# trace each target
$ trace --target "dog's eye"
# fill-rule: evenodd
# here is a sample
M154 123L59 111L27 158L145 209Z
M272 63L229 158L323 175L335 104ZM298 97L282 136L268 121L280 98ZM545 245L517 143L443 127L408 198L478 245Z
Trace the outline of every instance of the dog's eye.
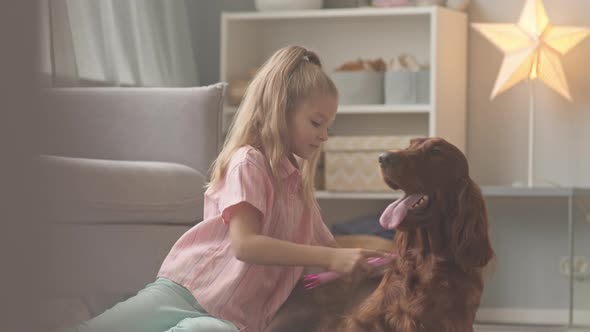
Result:
M440 155L441 151L442 150L438 147L434 147L430 149L430 154L433 155Z

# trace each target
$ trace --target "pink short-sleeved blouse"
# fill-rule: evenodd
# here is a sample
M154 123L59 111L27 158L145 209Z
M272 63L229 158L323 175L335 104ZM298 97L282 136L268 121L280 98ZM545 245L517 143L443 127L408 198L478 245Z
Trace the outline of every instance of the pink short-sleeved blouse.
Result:
M204 220L183 234L173 247L161 266L158 276L167 278L187 288L206 311L215 317L230 321L242 331L262 332L292 290L302 273L304 267L273 266L249 264L236 259L230 244L228 223L231 217L232 207L241 202L247 202L257 208L263 214L261 234L275 238L302 244L317 245L327 245L334 239L323 222L317 208L305 206L301 193L301 174L287 158L282 162L280 173L284 182L284 189L280 194L273 190L270 172L262 154L251 146L244 146L235 152L228 166L224 181L215 191L207 190L204 200Z

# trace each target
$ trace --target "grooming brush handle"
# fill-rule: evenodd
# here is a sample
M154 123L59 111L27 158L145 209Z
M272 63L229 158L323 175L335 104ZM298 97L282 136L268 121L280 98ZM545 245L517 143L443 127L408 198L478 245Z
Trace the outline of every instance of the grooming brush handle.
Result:
M304 275L304 289L311 289L334 280L338 279L344 275L337 272L330 271L314 274ZM384 257L374 258L369 259L368 263L375 268L383 266L391 263L396 256L396 254L390 254Z

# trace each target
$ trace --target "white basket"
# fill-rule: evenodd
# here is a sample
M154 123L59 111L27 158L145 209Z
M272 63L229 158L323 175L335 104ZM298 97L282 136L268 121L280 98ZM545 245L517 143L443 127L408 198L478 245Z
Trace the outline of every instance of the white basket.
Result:
M426 104L429 102L430 70L412 71L401 71L386 71L384 78L384 86L385 104Z
M339 71L332 73L331 77L339 92L339 104L346 105L377 104L384 104L384 93L383 89L384 79L384 72L360 71Z

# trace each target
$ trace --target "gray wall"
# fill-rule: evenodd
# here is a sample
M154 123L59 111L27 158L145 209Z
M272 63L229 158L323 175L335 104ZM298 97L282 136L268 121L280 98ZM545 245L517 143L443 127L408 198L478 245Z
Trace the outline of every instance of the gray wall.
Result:
M560 257L567 255L567 200L549 199L490 199L488 203L493 239L498 256L496 270L490 277L482 304L487 307L508 306L520 308L554 309L567 308L569 284L566 277L558 273ZM515 182L526 182L528 119L528 92L526 83L521 83L491 101L489 97L503 58L502 53L478 33L470 28L468 43L468 103L467 150L473 177L481 184L509 185ZM535 184L547 186L560 185L590 186L590 150L586 146L590 141L590 66L588 60L590 53L590 38L581 43L563 58L563 66L574 102L570 103L540 83L536 83L537 103L535 128ZM469 22L494 23L517 23L524 1L502 0L473 0L469 9ZM543 0L551 23L555 25L576 25L590 27L590 0ZM583 210L590 211L590 200L577 199L574 205L576 210L575 254L590 256L590 224L584 221L586 216ZM574 283L575 309L590 310L590 281Z
M474 177L480 184L498 184L509 185L515 182L526 182L528 141L528 88L526 83L521 83L491 101L489 97L503 58L502 53L476 31L470 28L468 43L468 115L467 150ZM587 146L590 141L590 66L588 60L590 53L590 37L564 56L562 61L574 103L570 103L540 82L535 83L537 96L535 131L535 184L547 186L559 185L590 186L590 150ZM473 0L469 10L469 21L480 23L514 23L518 21L524 0ZM574 25L590 27L590 0L543 0L551 23L555 25Z
M566 277L558 273L560 257L568 254L567 222L567 206L565 200L536 199L493 199L488 201L493 239L498 256L496 271L490 278L482 305L490 307L501 305L542 309L567 309L569 284ZM473 176L481 184L508 184L526 181L528 115L528 92L526 84L521 83L491 101L489 97L503 58L502 53L475 31L470 28L468 44L468 154ZM541 83L536 84L537 97L535 142L536 146L535 183L542 185L561 185L590 186L590 149L583 147L590 142L590 67L587 61L590 50L590 39L586 39L563 58L563 64L574 103L569 103ZM474 0L469 9L470 22L495 23L514 23L518 21L524 1L502 0ZM544 0L545 6L551 23L555 25L571 25L590 26L590 0ZM590 225L584 221L584 209L589 211L590 201L578 199L576 203L575 251L577 255L590 256ZM575 309L590 310L590 281L574 283Z
M207 85L219 82L220 35L220 16L222 11L251 11L255 9L253 0L186 0L192 34L196 62L199 73L200 85Z

